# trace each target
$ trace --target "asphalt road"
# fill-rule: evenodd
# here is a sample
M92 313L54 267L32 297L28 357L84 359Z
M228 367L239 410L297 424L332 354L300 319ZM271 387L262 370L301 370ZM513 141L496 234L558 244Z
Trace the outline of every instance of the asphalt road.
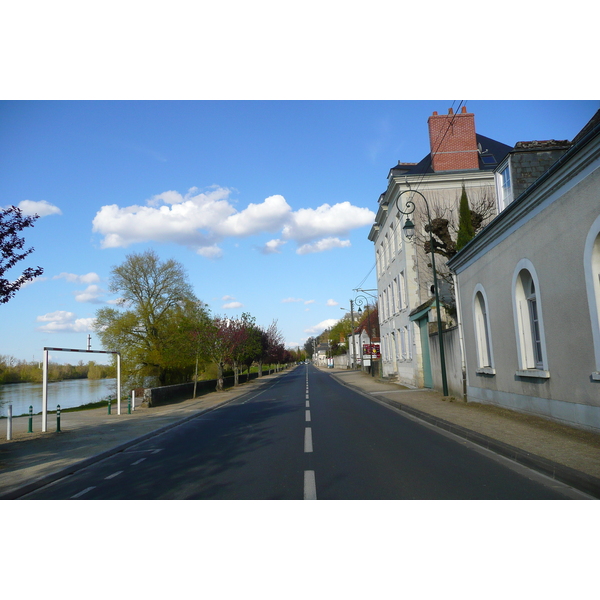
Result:
M343 386L328 373L311 366L302 365L227 405L204 414L25 496L29 499L406 499L563 499L580 497L576 491L465 441L418 421Z

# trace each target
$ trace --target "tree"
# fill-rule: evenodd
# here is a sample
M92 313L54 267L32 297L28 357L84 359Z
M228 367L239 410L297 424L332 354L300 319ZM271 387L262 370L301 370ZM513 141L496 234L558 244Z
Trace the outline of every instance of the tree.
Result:
M204 306L194 295L182 265L174 260L161 261L157 254L151 250L143 253L128 255L124 263L111 271L110 290L121 294L118 304L126 310L103 308L96 312L96 328L105 349L122 352L124 373L129 375L133 383L143 383L143 377L155 376L161 385L184 382L192 371L197 353L198 344L192 333L208 325L208 313Z
M456 242L456 251L460 251L475 235L475 229L473 221L472 211L470 210L469 203L464 184L463 183L459 209L459 221L458 232Z
M0 303L7 303L25 283L42 275L43 271L42 267L26 268L18 278L12 282L4 277L5 273L28 255L34 251L33 247L21 252L26 241L17 234L24 229L33 225L40 215L24 216L20 208L13 206L0 209Z

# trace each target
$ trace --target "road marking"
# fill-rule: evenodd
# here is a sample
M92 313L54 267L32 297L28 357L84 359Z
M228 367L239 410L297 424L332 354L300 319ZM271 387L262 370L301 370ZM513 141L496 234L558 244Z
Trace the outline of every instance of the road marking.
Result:
M105 480L111 479L121 474L124 471L120 470L122 471L118 471L104 478L107 479Z
M310 422L311 420L310 410L306 410L305 417L306 422Z
M162 452L162 448L157 449L153 450L152 454L155 454L160 452L161 450Z
M309 398L309 394L306 394L306 400L310 399Z
M132 466L136 465L140 463L145 460L146 460L146 457L145 457L143 458L142 458L138 460L133 463L132 462Z
M310 404L310 402L308 401L306 401L306 408L309 408Z
M313 452L312 433L311 428L307 427L308 428L305 428L304 451L306 453Z
M317 500L316 490L315 471L304 471L304 500Z
M91 486L72 496L71 499L75 499L80 497L82 496L96 487L97 486Z

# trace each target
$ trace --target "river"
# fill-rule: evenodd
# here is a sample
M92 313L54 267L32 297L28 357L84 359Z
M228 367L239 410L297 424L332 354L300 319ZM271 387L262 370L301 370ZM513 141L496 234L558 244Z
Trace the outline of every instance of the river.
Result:
M61 409L76 407L102 400L110 396L116 398L116 379L101 379L97 380L83 379L75 379L48 383L48 411L56 411L56 405L60 404ZM0 417L6 417L8 413L8 405L12 404L12 412L13 416L25 415L29 413L29 406L33 406L34 414L42 412L42 405L43 385L39 383L17 383L0 385Z

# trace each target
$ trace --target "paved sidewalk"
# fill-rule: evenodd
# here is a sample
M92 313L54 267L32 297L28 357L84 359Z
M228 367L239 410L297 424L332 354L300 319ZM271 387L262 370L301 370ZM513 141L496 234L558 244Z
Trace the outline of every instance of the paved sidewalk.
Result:
M0 499L18 498L28 491L55 480L85 465L98 461L180 422L220 406L254 390L289 371L272 374L223 392L214 392L201 397L154 408L137 408L131 415L127 414L127 403L122 404L122 414L117 416L114 404L110 416L105 408L61 413L61 433L56 433L56 415L48 415L48 431L41 434L41 416L34 416L34 433L28 434L28 417L13 418L13 441L6 441L6 419L0 421ZM600 499L600 434L582 431L535 417L523 415L496 407L445 399L436 391L408 389L397 384L384 382L357 371L323 369L338 379L342 383L378 401L385 403L544 473Z
M600 434L584 431L537 417L518 413L498 407L476 403L466 403L461 400L444 398L441 393L431 390L420 390L410 389L395 383L384 382L359 371L322 369L328 371L342 383L371 397L476 443L600 499Z

